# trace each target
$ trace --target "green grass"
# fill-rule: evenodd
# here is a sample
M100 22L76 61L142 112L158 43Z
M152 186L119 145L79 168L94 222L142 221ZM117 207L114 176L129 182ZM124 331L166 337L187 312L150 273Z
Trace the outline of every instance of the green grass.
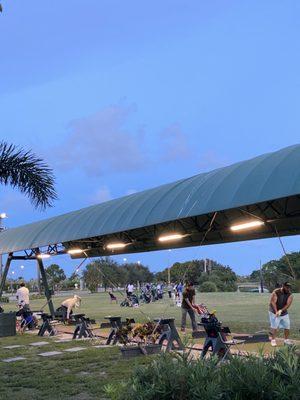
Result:
M268 314L269 294L245 293L197 293L197 302L202 302L206 304L210 310L217 309L217 317L234 332L241 332L252 333L261 330L269 330ZM108 294L104 293L95 294L87 295L82 298L82 305L79 311L85 313L90 317L94 318L98 321L104 321L104 317L108 315L119 315L123 317L134 317L137 322L145 321L148 317L152 319L156 317L174 317L178 326L180 325L181 313L180 308L173 306L167 297L162 301L149 304L143 304L138 308L125 308L115 304L110 304ZM300 294L294 294L294 301L290 310L290 314L292 326L291 333L293 337L300 338L299 330L300 328ZM38 309L46 302L43 300L36 300L31 302L31 309ZM55 308L59 306L63 298L61 297L54 297ZM14 304L4 305L5 310L10 310L14 308ZM117 294L120 301L121 295Z
M103 398L103 388L106 384L115 382L121 379L127 379L135 365L150 362L151 357L144 357L136 358L128 368L128 361L121 358L119 348L93 348L89 342L76 342L75 346L87 346L86 350L76 353L66 353L46 359L37 355L37 353L54 350L62 350L67 348L74 347L74 342L59 344L47 339L51 344L39 348L28 346L21 349L8 350L1 348L0 353L0 359L23 355L27 360L10 363L0 363L0 398L20 400L26 398L34 400L46 399L74 399L83 400ZM19 337L1 339L1 345L19 343L26 344L30 342L40 340L35 336L26 335Z
M21 355L27 357L27 360L9 364L0 362L0 399L8 399L23 400L26 396L31 399L75 399L79 400L104 399L103 386L109 383L128 378L136 364L149 363L152 357L140 357L130 361L122 359L118 347L97 349L93 348L91 343L87 341L72 343L56 343L51 339L45 338L50 344L41 348L27 346L23 348L11 350L3 349L3 345L18 344L27 344L33 341L39 341L38 336L27 335L5 338L0 338L0 359ZM211 309L216 309L218 318L234 332L253 332L264 329L268 330L268 305L269 295L238 293L218 293L204 294L197 294L197 302L203 302ZM138 322L157 317L174 317L178 326L180 323L181 310L177 307L171 306L168 299L158 302L142 306L138 309L130 308L123 308L115 304L110 304L108 294L84 295L80 311L85 313L90 317L102 322L106 315L119 315L123 317L134 317ZM300 294L295 294L290 314L292 322L292 336L299 339L300 317ZM88 347L88 349L78 353L68 353L52 358L42 359L37 354L44 351L59 350L79 345ZM39 309L45 302L41 300L36 300L31 302L32 309ZM61 297L54 297L55 308L59 306L62 299ZM5 310L11 310L16 306L12 303L4 306Z

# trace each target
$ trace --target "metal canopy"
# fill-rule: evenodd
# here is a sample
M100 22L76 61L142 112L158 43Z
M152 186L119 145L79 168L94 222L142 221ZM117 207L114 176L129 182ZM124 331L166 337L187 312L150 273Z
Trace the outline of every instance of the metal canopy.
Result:
M5 231L0 234L0 254L51 246L53 253L73 247L81 247L90 256L96 256L113 254L105 246L108 242L120 240L129 244L126 248L114 253L128 253L207 244L271 237L277 235L291 235L300 233L300 145L294 145L275 152L262 155L258 157L162 186L37 222ZM228 228L234 223L259 217L268 223L258 229L240 232L233 232ZM159 234L176 231L187 235L178 242L162 244L157 239ZM215 214L213 223L209 232L207 230Z

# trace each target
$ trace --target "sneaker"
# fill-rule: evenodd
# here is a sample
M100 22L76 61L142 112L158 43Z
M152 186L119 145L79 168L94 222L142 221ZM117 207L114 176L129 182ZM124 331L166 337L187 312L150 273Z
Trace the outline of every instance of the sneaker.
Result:
M271 345L272 347L276 347L277 345L276 340L274 339L271 340Z
M293 345L293 341L289 339L285 339L284 341L284 345Z
M183 334L187 333L186 332L185 328L181 328L181 333Z

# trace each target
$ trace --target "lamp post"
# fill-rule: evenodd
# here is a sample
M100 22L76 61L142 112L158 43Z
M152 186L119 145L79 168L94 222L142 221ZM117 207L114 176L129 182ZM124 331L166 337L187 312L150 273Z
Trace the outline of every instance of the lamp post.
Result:
M6 228L3 225L3 219L7 218L7 214L5 213L0 213L0 232L1 232ZM2 254L0 254L0 277L2 280L3 271Z
M170 271L170 255L171 249L168 249L168 271L167 269L168 275L168 284L169 286L171 282Z
M260 259L260 292L263 293L264 293L263 279L262 268L262 264Z
M13 280L15 272L16 271L12 271L11 274L12 278L11 279L11 294L13 294Z

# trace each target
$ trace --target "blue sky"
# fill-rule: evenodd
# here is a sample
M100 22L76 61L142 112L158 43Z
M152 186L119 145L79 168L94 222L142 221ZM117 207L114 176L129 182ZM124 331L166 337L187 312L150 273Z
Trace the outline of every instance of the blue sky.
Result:
M54 207L43 212L36 211L22 195L8 188L1 188L0 201L2 210L8 213L7 227L16 226L121 196L249 158L299 142L300 107L300 3L296 1L168 1L79 0L8 1L2 0L3 12L0 16L0 138L33 150L46 159L55 171L59 198ZM246 274L260 263L283 255L277 239L127 256L128 261L140 260L156 272L171 262L201 257L210 257L230 266L238 273ZM69 274L77 265L66 257L50 260L60 263ZM283 239L288 251L299 250L299 237ZM34 265L27 264L26 277L34 273Z

